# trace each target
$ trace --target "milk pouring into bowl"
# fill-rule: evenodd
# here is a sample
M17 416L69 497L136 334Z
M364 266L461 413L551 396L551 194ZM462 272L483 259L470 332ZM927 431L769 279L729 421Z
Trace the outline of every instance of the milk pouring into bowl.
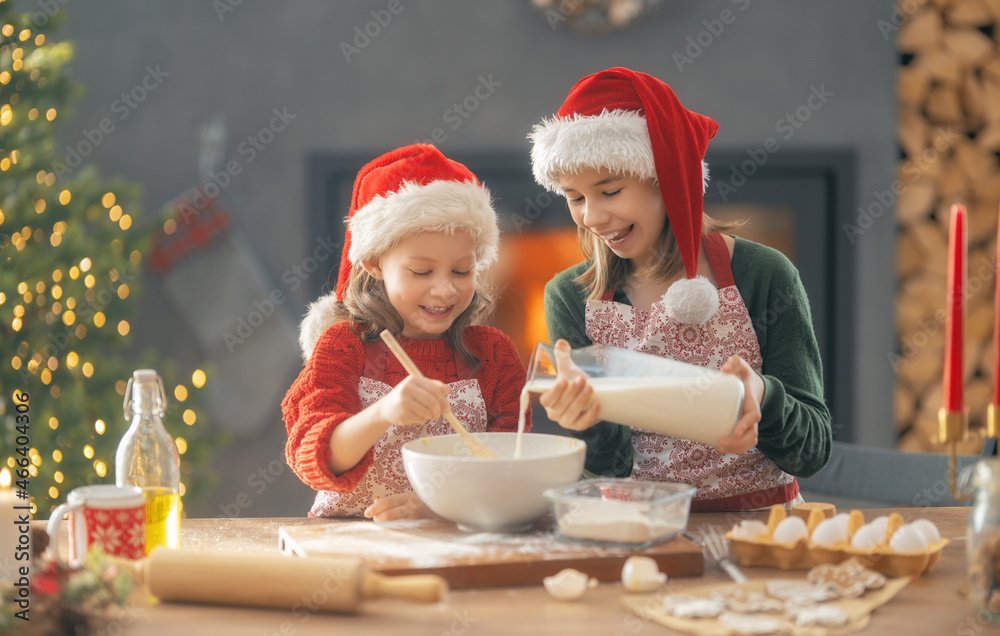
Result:
M624 349L599 344L573 350L569 356L578 371L585 373L600 405L600 419L712 445L732 432L741 413L745 387L738 378L718 371ZM520 435L529 392L541 393L552 387L556 379L557 364L552 345L539 343L534 350L528 369L528 377L521 399Z

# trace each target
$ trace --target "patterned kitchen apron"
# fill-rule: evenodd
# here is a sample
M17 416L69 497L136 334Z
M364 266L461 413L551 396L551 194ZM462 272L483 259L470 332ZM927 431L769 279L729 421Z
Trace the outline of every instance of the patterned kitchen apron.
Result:
M718 285L719 312L703 326L682 324L666 315L662 300L654 303L649 312L612 301L613 291L606 292L601 300L588 301L586 308L586 333L593 342L646 353L718 370L731 355L738 354L759 374L762 367L761 353L748 311L734 282L728 248L721 234L712 231L704 239L705 253ZM793 476L782 471L756 447L739 455L719 453L713 446L666 435L632 426L633 463L632 478L641 480L685 482L698 488L691 511L721 511L755 509L793 501L798 495L798 484Z
M455 432L443 417L423 425L391 426L374 446L374 461L353 490L346 492L318 491L309 516L330 517L362 516L365 509L377 499L413 491L404 472L401 451L402 445L417 438L450 434ZM488 418L486 404L471 368L456 351L455 360L459 380L448 384L450 389L449 400L452 411L471 433L487 431ZM384 382L387 347L383 341L365 342L365 365L358 387L362 408L367 408L394 388Z

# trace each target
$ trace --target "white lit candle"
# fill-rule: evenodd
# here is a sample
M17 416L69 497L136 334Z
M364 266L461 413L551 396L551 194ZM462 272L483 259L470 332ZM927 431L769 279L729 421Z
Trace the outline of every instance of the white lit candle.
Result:
M23 504L18 504L14 489L10 488L11 476L8 468L3 468L0 472L0 582L12 582L16 580L19 565L27 566L29 561L18 561L15 556L21 530L17 523L20 516L29 514L27 510L19 510L15 507Z

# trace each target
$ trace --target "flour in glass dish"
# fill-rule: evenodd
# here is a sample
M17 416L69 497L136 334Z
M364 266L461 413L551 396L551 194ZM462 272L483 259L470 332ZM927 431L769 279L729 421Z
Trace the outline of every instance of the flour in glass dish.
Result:
M602 502L603 506L583 507L562 516L559 520L559 531L564 537L576 539L627 544L640 544L681 533L682 527L678 524L660 520L651 519L643 511L626 508L613 512L608 509L609 502Z

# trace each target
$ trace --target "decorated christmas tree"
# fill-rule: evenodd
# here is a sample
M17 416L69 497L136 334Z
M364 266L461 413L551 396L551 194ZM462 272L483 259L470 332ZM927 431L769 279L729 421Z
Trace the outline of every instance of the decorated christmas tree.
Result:
M32 22L32 14L17 14L9 1L0 0L0 486L10 484L32 495L36 517L47 517L52 507L65 499L66 492L80 485L114 482L114 454L127 425L121 411L126 382L136 368L154 368L162 375L170 404L164 422L179 447L182 463L182 491L193 497L212 477L205 468L212 438L197 402L207 377L201 369L178 370L152 353L136 353L130 337L151 231L163 226L161 220L140 218L137 187L124 181L103 179L86 163L100 130L84 131L68 144L57 146L55 129L67 119L69 102L82 90L63 70L73 53L69 43L50 40L61 13Z

